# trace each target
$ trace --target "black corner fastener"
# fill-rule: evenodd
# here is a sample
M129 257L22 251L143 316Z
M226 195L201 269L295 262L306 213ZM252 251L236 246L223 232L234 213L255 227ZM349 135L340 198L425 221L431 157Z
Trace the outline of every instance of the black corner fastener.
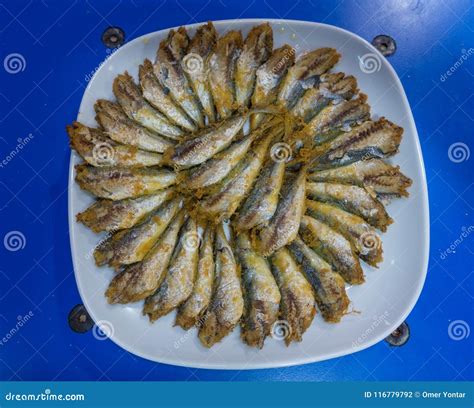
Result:
M102 37L102 41L106 47L111 48L117 48L121 46L125 41L125 34L123 30L119 27L109 27L103 32Z
M378 35L372 40L372 44L380 53L386 57L388 57L392 55L396 52L397 46L395 40L391 37L387 35Z
M388 336L384 340L392 346L403 346L409 340L410 334L410 330L408 324L404 322Z
M68 323L70 327L74 332L79 333L85 333L90 330L91 330L94 325L94 322L87 311L83 304L78 304L71 310L68 316Z

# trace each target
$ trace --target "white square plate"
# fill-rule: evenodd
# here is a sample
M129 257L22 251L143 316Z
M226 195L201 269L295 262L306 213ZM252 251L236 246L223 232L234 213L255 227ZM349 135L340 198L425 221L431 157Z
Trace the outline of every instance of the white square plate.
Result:
M429 250L429 221L427 187L421 150L413 118L404 90L394 70L382 55L363 39L347 31L328 25L300 21L247 19L214 22L219 33L232 29L242 30L244 35L255 25L268 20L274 29L274 48L287 43L296 48L298 54L320 47L335 47L343 56L335 69L356 76L361 91L368 95L374 117L385 116L405 129L400 151L393 159L413 181L409 198L396 200L387 207L395 222L383 236L384 261L377 270L365 266L366 284L347 288L354 313L345 316L339 324L327 324L318 315L300 343L286 347L283 341L268 338L262 350L253 349L240 342L238 329L209 351L200 345L195 328L188 332L174 326L174 312L152 325L141 313L142 303L130 305L109 305L104 296L104 292L114 273L111 269L95 267L92 251L102 237L75 222L75 215L90 205L94 199L74 183L74 165L81 161L76 152L71 154L69 180L69 222L72 256L77 284L83 301L94 320L101 323L110 338L123 348L134 354L158 362L194 367L224 369L250 369L286 366L314 362L345 355L367 348L383 339L403 322L414 306L420 294L426 275ZM169 30L162 30L133 40L112 54L97 71L84 93L77 120L85 124L96 127L94 103L99 97L113 100L112 83L116 75L126 70L136 78L139 64L146 58L154 60L159 42L167 36ZM187 26L191 36L199 24Z

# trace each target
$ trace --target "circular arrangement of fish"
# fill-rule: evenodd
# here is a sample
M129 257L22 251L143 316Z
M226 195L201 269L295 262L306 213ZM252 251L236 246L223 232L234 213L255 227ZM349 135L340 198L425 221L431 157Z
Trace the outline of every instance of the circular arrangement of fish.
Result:
M67 127L72 147L85 161L76 167L76 180L80 187L98 198L94 204L76 216L78 221L96 232L107 232L107 238L98 244L93 255L98 266L109 265L117 271L105 294L110 304L144 301L143 312L152 322L176 309L176 324L187 330L196 326L201 343L209 348L239 326L243 342L261 348L267 335L284 338L287 344L300 340L318 310L325 321L337 322L348 312L349 302L345 285L365 282L360 260L376 267L382 260L382 243L377 231L385 231L392 220L383 206L390 199L407 195L411 180L384 159L397 153L404 130L385 118L371 119L367 96L358 91L356 79L334 69L341 56L332 48L316 49L297 57L289 44L274 50L270 24L255 26L244 39L239 31L230 31L219 37L212 23L200 26L191 39L184 28L172 30L157 50L156 61L145 60L139 69L139 84L127 73L117 76L112 87L117 101L98 100L95 105L98 128L90 128L77 122Z

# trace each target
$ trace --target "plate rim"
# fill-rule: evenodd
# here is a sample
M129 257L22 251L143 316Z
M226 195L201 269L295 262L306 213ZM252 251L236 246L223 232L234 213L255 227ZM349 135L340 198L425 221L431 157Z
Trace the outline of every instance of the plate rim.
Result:
M415 306L420 296L427 278L430 246L429 200L425 166L418 133L411 107L402 84L398 75L388 60L368 41L351 31L329 24L303 20L264 18L239 18L237 19L211 20L215 24L220 24L259 23L268 22L274 24L288 23L301 25L320 26L346 35L363 43L371 52L376 53L387 67L389 72L393 79L397 92L401 95L405 108L411 113L407 119L414 133L416 152L421 171L422 209L424 229L424 244L420 255L423 259L422 275L403 314L381 334L372 338L368 341L357 345L357 347L351 346L342 349L337 352L328 353L323 356L302 356L291 361L271 363L264 362L254 363L250 366L243 364L228 364L220 362L206 363L188 363L164 356L157 359L154 355L136 350L131 346L116 338L116 334L112 333L109 339L127 352L156 363L192 368L218 370L253 370L288 367L319 362L349 355L366 349L380 342L404 322ZM73 226L76 222L76 217L72 210L72 200L74 180L74 159L78 156L76 152L71 151L69 164L68 185L68 227L71 255L75 279L79 294L83 303L94 322L100 321L93 310L89 305L80 282L77 262L75 254L76 238L73 232ZM152 35L178 28L181 26L176 26L147 33L134 39L120 47L120 52ZM99 70L103 69L102 64L89 82L84 91L78 111L78 115L83 111L84 97L94 82L94 78ZM207 21L184 25L188 30L206 23Z

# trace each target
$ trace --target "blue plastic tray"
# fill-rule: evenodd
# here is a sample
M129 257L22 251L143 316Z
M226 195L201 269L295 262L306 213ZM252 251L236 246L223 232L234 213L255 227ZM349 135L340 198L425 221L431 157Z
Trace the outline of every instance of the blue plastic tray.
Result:
M469 335L473 320L473 255L474 251L473 190L473 163L474 93L474 10L472 1L431 2L337 1L332 2L256 1L213 1L189 0L150 2L134 0L87 2L10 0L0 4L0 84L0 337L0 380L284 380L320 381L348 380L474 380L473 334ZM383 342L362 352L334 360L291 368L248 371L217 371L180 368L149 362L131 355L109 341L98 341L89 333L81 335L71 332L66 317L73 306L80 302L71 265L67 219L67 177L70 152L64 126L76 118L79 104L89 76L108 53L101 41L101 34L109 26L120 26L125 31L127 40L167 27L209 20L252 17L300 19L337 25L370 40L380 33L394 37L399 48L390 60L401 78L413 110L422 145L429 184L431 225L431 256L427 282L417 305L407 320L411 330L410 340L403 347L395 348ZM19 251L8 251L3 241L13 231L19 232ZM10 54L20 54L17 65L6 63Z

